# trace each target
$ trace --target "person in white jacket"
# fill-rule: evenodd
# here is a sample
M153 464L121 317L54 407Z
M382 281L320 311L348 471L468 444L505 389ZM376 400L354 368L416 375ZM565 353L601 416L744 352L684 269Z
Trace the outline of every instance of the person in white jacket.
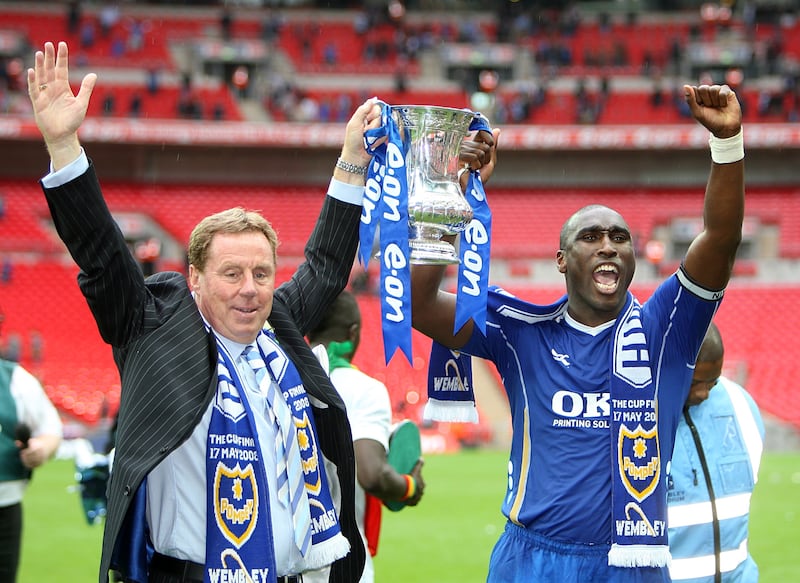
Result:
M678 427L668 480L668 505L669 544L672 557L670 572L673 581L696 583L750 583L758 580L758 568L748 550L748 529L750 501L756 481L763 448L764 425L756 403L743 387L722 375L725 348L718 328L712 321L697 359L689 395Z
M400 474L389 463L387 457L392 426L391 402L387 387L381 382L367 375L351 363L360 342L361 326L361 313L355 296L345 289L334 301L317 327L308 334L308 340L324 367L330 371L330 378L345 403L353 437L356 460L356 518L368 552L365 568L359 583L373 583L376 578L371 557L376 553L379 533L381 504L387 501L401 501L410 506L416 506L422 498L425 484L422 474L423 460L419 460L409 474ZM304 573L304 582L309 583L325 582L324 573Z
M23 498L33 471L53 458L61 443L63 428L59 413L46 394L44 388L36 377L16 362L0 358L0 526L0 582L11 583L16 581L21 551L23 530ZM4 316L0 309L0 324Z

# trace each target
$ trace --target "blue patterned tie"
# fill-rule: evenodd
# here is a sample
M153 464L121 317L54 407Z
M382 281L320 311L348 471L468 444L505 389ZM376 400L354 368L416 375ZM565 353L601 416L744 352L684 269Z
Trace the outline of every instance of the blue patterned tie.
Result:
M278 379L267 378L267 367L258 349L249 345L242 354L254 372L259 386L266 395L271 415L278 424L278 430L275 443L275 456L277 464L277 493L279 501L290 508L294 527L294 539L297 547L304 557L311 543L310 510L307 496L305 494L305 482L303 478L302 459L297 438L297 431L290 408L284 399L278 393Z

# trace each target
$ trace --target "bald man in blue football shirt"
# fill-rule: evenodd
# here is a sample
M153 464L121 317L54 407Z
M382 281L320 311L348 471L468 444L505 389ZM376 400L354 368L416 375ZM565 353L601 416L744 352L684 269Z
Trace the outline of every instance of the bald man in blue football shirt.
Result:
M440 266L413 266L412 273L413 326L444 346L492 361L500 373L510 403L513 431L506 495L501 508L508 522L491 556L488 582L669 582L669 556L666 531L666 468L698 350L729 280L740 239L744 208L744 153L741 109L735 94L728 86L684 86L685 98L695 120L710 132L711 169L705 194L702 231L692 242L677 272L660 285L649 300L642 305L628 292L636 266L630 227L619 213L601 204L578 209L564 224L556 257L557 268L565 275L566 295L550 306L536 306L495 288L489 289L485 333L471 319L454 334L456 295L440 290L444 269ZM486 181L495 168L498 131L491 140L483 136L483 153L473 165Z

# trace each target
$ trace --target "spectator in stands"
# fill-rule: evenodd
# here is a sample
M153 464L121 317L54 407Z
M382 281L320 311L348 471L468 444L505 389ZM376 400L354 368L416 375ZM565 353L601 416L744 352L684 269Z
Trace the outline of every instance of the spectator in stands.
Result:
M355 34L360 37L365 36L372 26L372 24L368 10L361 9L353 16L353 29Z
M57 230L80 269L79 280L102 336L111 346L123 380L113 470L110 481L99 582L105 583L112 568L128 579L166 582L245 579L279 575L281 581L297 581L299 572L332 564L330 582L357 581L363 569L365 553L354 517L354 450L344 405L304 338L348 281L357 247L368 152L364 148L364 131L380 127L381 107L371 100L357 107L346 127L343 146L318 220L307 245L306 260L290 280L275 289L277 235L266 220L258 214L236 207L204 218L189 236L189 277L173 271L144 278L106 204L93 166L77 137L98 77L86 74L75 96L69 83L67 43L47 43L36 55L26 77L35 119L50 154L51 172L40 181ZM284 488L268 488L274 478L294 485L291 499Z
M672 95L671 101L680 115L687 118L692 116L691 110L679 87L675 86L672 91L671 95Z
M400 474L388 463L387 456L392 425L391 401L387 387L382 383L358 370L352 363L360 342L361 326L361 314L356 297L346 289L334 301L317 327L308 334L308 340L324 367L330 371L330 378L345 404L353 438L356 461L356 516L364 543L369 550L364 571L359 583L373 583L375 576L371 557L377 550L381 513L381 502L386 501L401 501L415 507L422 498L425 484L421 474L423 461L419 460L410 474ZM314 583L326 580L318 575L304 577L305 583Z
M160 88L160 76L158 68L154 67L148 69L147 76L147 91L152 95L156 94Z
M21 92L24 84L22 78L24 70L24 65L22 59L17 57L14 57L7 60L4 71L5 75L4 77L7 87L10 92Z
M187 91L181 90L178 99L176 108L178 117L184 119L190 119L199 120L203 118L203 108L201 102L193 90L189 90Z
M346 120L346 112L352 109L353 103L352 96L348 93L342 93L336 97L336 104L334 109L336 121L342 122Z
M668 70L670 74L676 75L680 72L684 56L684 40L679 37L673 37L670 42Z
M269 45L271 45L279 40L280 34L284 24L284 20L280 12L274 12L268 8L264 14L262 22L262 40Z
M609 13L605 12L600 12L597 17L598 25L601 32L605 33L609 33L611 30L611 17Z
M742 386L723 376L724 348L721 333L712 321L699 352L682 417L679 421L668 481L669 525L669 540L672 559L670 570L672 581L748 583L758 581L758 568L747 549L750 498L757 480L765 432L763 422L756 403Z
M14 265L12 260L9 256L3 257L2 266L0 270L0 280L3 284L10 283L13 277L13 271Z
M106 116L113 116L115 113L116 105L116 101L113 92L108 91L104 97L102 107L103 114Z
M67 29L71 36L79 32L82 11L81 6L81 2L78 0L70 0L67 5Z
M613 67L627 67L630 63L627 44L620 39L615 39L612 50L612 54L611 58Z
M247 99L250 83L250 75L248 67L242 64L235 67L231 75L231 84L236 91L237 95L240 99Z
M114 2L105 2L103 6L101 7L98 19L100 26L101 36L106 39L120 20L120 7Z
M41 333L35 329L31 329L28 334L28 341L30 356L30 360L33 364L37 365L42 363L44 356L44 342Z
M118 59L123 57L125 53L125 43L123 39L119 34L115 34L111 41L110 53L113 58Z
M508 521L490 559L488 582L519 583L533 580L571 582L602 581L646 583L668 581L666 462L660 452L672 452L677 424L689 389L692 368L711 319L722 301L742 235L744 207L744 147L741 111L736 94L726 86L683 86L684 96L695 120L709 132L712 163L705 193L702 232L695 238L678 270L655 290L646 303L640 304L628 290L637 264L629 224L616 211L597 203L576 211L562 226L556 260L557 269L565 276L566 295L550 306L533 305L498 289L489 288L484 330L469 316L455 329L456 296L440 289L445 266L411 266L413 327L451 349L492 361L502 377L511 408L513 435L502 510ZM488 163L473 163L488 180L497 160L493 152Z
M212 111L212 119L215 121L220 121L224 120L226 116L225 111L225 107L223 103L217 101L214 105Z
M337 44L333 41L327 41L323 48L323 61L326 65L330 66L334 66L338 64L339 59L338 52L338 48Z
M399 96L407 92L408 86L408 79L406 69L402 66L398 66L395 71L394 78L394 90Z
M663 81L661 77L657 76L653 81L652 86L650 97L650 103L653 108L660 108L664 103L664 92Z
M125 26L127 33L127 37L125 45L128 52L135 53L141 51L144 47L146 34L152 29L152 24L148 19L132 18L126 19Z
M14 361L0 359L0 526L0 581L11 583L16 582L22 539L23 519L22 500L33 470L41 466L53 457L59 447L62 436L62 425L58 412L48 398L40 382L29 372ZM0 325L4 316L0 311Z
M135 91L131 96L128 109L128 113L129 117L134 118L139 118L142 112L142 97L140 91Z
M9 81L8 60L6 56L0 55L0 90L4 89L9 86L10 79Z
M319 103L311 94L303 94L299 96L299 100L294 108L294 114L291 119L297 122L312 123L318 121L319 117Z
M15 332L8 334L4 349L0 355L0 358L13 362L19 362L22 357L22 351L23 345L22 340L19 334Z
M599 115L601 106L598 94L594 91L589 91L585 78L579 78L576 84L574 96L575 100L576 116L575 114L576 123L583 124L595 124Z
M779 73L780 64L783 51L783 40L781 32L777 30L777 33L766 41L766 52L765 56L766 64L766 75L775 75Z
M651 50L647 49L643 52L642 59L640 75L647 77L651 77L657 73L656 69L655 58Z
M233 21L233 14L229 7L225 6L222 9L220 16L220 28L221 36L224 41L228 41L232 39Z
M95 42L96 31L95 22L91 19L86 19L81 26L80 35L80 44L82 48L89 49L93 47Z

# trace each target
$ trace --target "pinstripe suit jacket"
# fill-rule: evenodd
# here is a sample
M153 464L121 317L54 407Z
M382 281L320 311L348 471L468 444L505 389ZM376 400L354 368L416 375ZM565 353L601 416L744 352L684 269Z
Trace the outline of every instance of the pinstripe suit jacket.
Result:
M108 485L108 504L99 577L100 583L107 583L113 555L129 542L122 533L132 502L148 472L189 437L209 405L217 385L216 370L217 350L214 338L207 332L183 274L166 272L144 279L104 201L92 164L83 175L60 187L44 191L57 231L80 269L78 280L105 342L110 343L121 378L121 396L113 474ZM330 579L332 583L356 582L362 573L365 551L357 530L354 511L355 457L344 405L303 337L319 320L327 307L346 284L357 247L360 207L326 196L319 219L306 247L306 261L288 282L276 289L270 321L283 347L299 370L308 394L324 405L313 407L322 454L337 467L336 475L328 476L333 483L338 478L342 496L340 518L342 531L351 543L351 552L332 566Z

